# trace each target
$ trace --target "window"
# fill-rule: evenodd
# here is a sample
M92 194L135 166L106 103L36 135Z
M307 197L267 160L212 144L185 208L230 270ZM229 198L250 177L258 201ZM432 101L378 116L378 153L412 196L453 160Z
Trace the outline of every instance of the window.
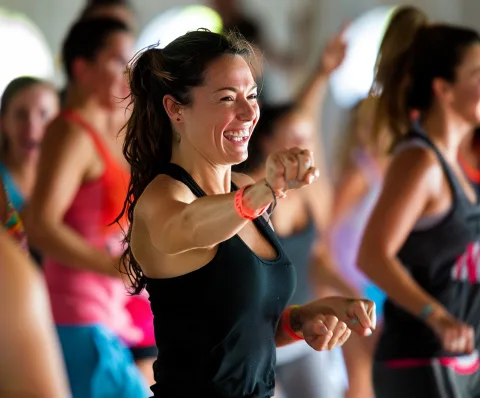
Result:
M367 96L373 80L374 68L376 59L380 44L393 12L396 7L390 7L386 6L376 8L365 13L355 20L348 29L346 33L346 39L348 43L348 47L346 57L343 64L332 75L330 81L332 91L334 98L338 105L345 108L350 108L358 101Z
M159 43L159 47L162 48L178 37L190 31L196 30L200 28L206 28L214 32L220 32L222 28L222 20L218 13L212 9L208 7L200 5L192 5L173 8L163 13L152 20L144 29L141 33L137 42L137 51L149 46Z
M52 54L41 31L25 15L0 8L0 54L2 54L0 66L0 97L9 82L15 78L21 76L30 76L47 79L52 79L54 75L54 63Z

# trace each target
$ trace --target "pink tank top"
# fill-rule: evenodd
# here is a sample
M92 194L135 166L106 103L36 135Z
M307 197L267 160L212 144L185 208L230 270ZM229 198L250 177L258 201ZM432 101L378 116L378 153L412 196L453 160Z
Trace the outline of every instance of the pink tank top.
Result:
M45 258L44 271L51 299L54 319L57 325L78 325L101 324L107 327L119 336L128 344L134 344L142 338L143 333L134 326L126 305L129 298L126 287L121 279L74 268L61 264L50 258ZM120 212L126 195L129 175L113 157L94 129L74 111L63 111L61 117L80 126L90 136L103 160L105 167L104 172L97 180L83 183L79 189L64 217L64 222L75 230L91 245L97 248L109 251L114 256L118 256L122 250L122 232L118 225L108 226Z

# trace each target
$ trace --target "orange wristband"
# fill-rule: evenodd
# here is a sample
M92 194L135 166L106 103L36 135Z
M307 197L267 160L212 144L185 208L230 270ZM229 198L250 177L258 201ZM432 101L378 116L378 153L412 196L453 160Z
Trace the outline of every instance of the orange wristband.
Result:
M291 327L291 313L292 309L300 307L297 305L292 305L294 306L287 307L283 313L281 319L281 325L283 330L295 341L303 340L305 339L301 337L294 332Z
M264 207L260 209L254 210L244 206L243 199L244 191L253 185L247 185L242 188L236 192L234 200L235 204L235 208L239 216L245 219L249 220L253 220L257 218L261 215L267 210L270 205L270 203Z

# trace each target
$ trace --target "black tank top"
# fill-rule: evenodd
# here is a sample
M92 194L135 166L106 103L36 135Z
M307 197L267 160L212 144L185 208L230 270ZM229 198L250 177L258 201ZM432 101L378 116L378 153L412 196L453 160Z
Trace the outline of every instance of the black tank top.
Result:
M311 216L308 223L302 230L285 237L278 236L280 242L288 256L292 261L294 265L297 277L297 284L293 296L288 304L304 304L313 300L314 296L311 280L311 268L312 250L316 237L316 228Z
M477 347L479 342L478 326L480 325L480 293L479 289L480 269L480 220L480 206L470 202L452 169L432 142L420 129L409 133L409 139L421 139L433 150L439 160L452 192L452 207L446 216L432 227L424 230L415 230L410 233L398 254L398 258L414 279L431 295L444 305L453 316L477 328ZM384 308L384 328L377 347L376 358L382 360L413 358L431 358L452 356L452 354L442 350L440 342L432 331L420 320L405 311L388 299Z
M273 396L275 384L276 343L275 337L278 321L292 294L296 283L295 270L271 228L262 216L253 221L260 232L276 249L278 256L273 260L261 259L237 235L219 244L215 257L206 266L182 276L166 279L147 279L147 287L154 316L155 335L158 349L158 357L154 367L155 385L151 387L155 397L168 398L193 398L198 397L221 398L263 398ZM169 164L162 173L182 182L198 197L206 196L204 192L186 171L177 165Z

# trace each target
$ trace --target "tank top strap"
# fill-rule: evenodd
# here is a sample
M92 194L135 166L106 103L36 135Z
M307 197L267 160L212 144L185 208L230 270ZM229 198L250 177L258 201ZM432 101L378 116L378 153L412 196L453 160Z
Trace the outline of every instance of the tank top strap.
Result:
M180 166L176 164L172 163L168 163L168 164L161 166L159 174L164 174L169 176L176 180L181 182L187 186L195 196L200 197L206 196L206 194L200 186L196 182L187 171Z
M60 116L65 119L75 124L80 127L90 136L94 143L95 147L99 153L106 164L106 166L110 166L114 161L109 151L93 126L89 123L77 112L73 110L66 109L61 112Z
M465 193L456 176L451 168L441 153L436 146L430 139L426 133L417 126L409 132L406 139L418 139L424 142L428 147L432 149L440 163L443 171L446 177L454 198L454 200L459 200L463 202L468 201Z

